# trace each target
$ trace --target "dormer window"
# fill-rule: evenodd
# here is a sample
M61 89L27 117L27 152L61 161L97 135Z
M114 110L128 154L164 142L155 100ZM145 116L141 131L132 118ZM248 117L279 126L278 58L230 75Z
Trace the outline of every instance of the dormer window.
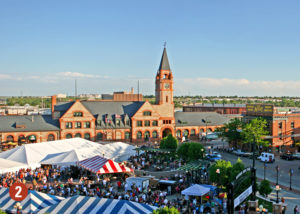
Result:
M144 111L143 114L145 116L151 116L151 112L149 111Z
M131 125L130 124L130 120L128 118L125 123L126 123L127 126Z
M98 126L101 126L101 120L98 120L97 123Z
M83 115L83 113L81 112L74 112L73 115L75 117L82 117Z
M120 120L118 120L120 119L116 120L116 125L119 126L120 126Z

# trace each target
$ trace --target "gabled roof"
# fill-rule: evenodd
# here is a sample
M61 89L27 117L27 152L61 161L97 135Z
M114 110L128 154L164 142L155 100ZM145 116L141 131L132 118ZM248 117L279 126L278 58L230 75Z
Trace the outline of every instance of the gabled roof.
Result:
M208 127L209 126L214 125L222 125L229 122L230 120L231 119L220 114L213 112L175 112L175 116L176 124L177 127L192 126L205 126L207 122Z
M3 116L0 116L0 132L7 132L38 131L54 131L59 130L59 121L57 120L53 120L51 116L52 115L22 115L18 116L7 115Z
M168 58L166 50L166 48L164 48L160 64L158 71L159 69L159 71L164 70L170 71L171 70L169 64Z

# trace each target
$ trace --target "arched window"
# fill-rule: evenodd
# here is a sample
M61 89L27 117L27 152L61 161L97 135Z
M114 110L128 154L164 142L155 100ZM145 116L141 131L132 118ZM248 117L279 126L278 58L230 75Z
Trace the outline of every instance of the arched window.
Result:
M147 130L144 134L144 138L145 140L149 140L150 136L150 132L148 131Z
M90 134L89 133L85 133L84 136L85 139L90 140Z
M76 133L75 136L76 137L82 138L80 137L82 137L80 133Z
M68 133L67 135L66 133L66 139L68 139L72 138L72 134Z
M97 139L98 141L103 140L103 135L100 131L98 134L97 132Z
M54 141L55 139L55 138L53 134L49 134L47 140L48 141Z
M142 139L142 132L138 131L137 134L137 139Z
M213 132L211 128L208 128L207 133L209 133Z
M153 131L152 134L152 138L157 138L158 136L158 135L157 131Z
M192 129L191 132L190 136L191 134L191 136L195 136L195 129Z
M26 137L24 135L20 135L18 138L18 142L19 144L26 143Z
M176 136L179 137L181 137L181 131L179 130L176 131Z
M125 132L125 139L130 139L130 132Z
M202 127L200 130L200 133L204 133L204 129Z
M189 136L189 130L185 129L183 133L185 137Z
M10 136L7 136L6 140L7 138L7 142L14 142L14 137L12 135L8 135Z
M34 135L30 135L28 138L30 142L36 142L37 137Z

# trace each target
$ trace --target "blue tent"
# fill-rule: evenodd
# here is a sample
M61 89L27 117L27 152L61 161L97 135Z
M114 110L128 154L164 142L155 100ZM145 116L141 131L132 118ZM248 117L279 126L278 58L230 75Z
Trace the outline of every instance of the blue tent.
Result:
M35 191L28 191L28 194L26 198L22 201L20 203L22 207L22 213L35 213L41 209L55 204L59 202L65 198L51 195ZM0 191L0 209L7 212L15 212L16 210L14 207L17 202L12 199L11 198L9 194L9 189L7 188L1 188Z
M64 200L57 204L43 209L37 213L70 214L78 214L76 213L85 214L94 213L94 214L98 213L105 214L118 214L122 213L127 214L149 214L153 212L157 207L150 206L145 204L133 202L125 200L121 200L101 198L96 197L80 196L74 196Z

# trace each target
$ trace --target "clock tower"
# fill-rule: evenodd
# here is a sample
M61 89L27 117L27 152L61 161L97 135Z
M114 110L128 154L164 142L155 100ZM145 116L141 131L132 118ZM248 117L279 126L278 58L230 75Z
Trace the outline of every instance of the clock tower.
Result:
M168 59L167 54L166 47L164 47L164 48L159 68L156 77L156 89L155 93L156 97L156 104L161 105L163 104L170 105L174 106L173 99L173 76L170 68Z

